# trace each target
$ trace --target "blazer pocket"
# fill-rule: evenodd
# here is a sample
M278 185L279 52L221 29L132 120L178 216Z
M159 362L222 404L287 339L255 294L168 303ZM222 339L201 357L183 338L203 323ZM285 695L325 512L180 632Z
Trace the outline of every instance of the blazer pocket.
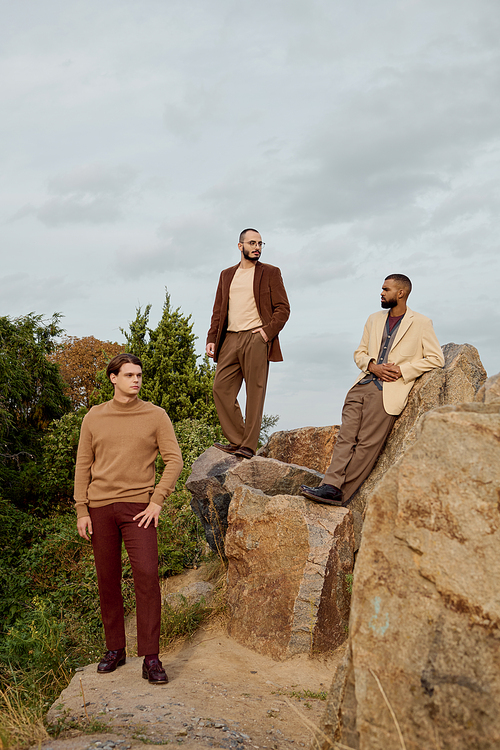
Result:
M399 357L401 357L405 359L406 360L411 360L416 358L417 353L416 349L400 349L397 353ZM389 361L391 356L389 352Z

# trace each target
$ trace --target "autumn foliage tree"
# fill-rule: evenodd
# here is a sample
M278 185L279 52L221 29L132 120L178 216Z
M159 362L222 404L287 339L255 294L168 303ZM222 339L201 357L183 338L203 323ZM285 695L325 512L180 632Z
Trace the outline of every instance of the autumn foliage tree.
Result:
M101 341L93 336L80 338L68 335L49 357L50 361L58 365L63 379L66 384L66 393L70 399L73 410L77 411L81 407L88 409L95 400L100 384L97 378L97 373L105 367L111 358L125 349L124 345L107 341Z

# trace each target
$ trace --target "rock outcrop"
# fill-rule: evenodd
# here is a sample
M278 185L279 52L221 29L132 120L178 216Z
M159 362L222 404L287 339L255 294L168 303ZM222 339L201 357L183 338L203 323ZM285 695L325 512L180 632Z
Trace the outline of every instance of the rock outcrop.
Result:
M202 520L208 541L228 562L228 603L231 610L230 634L241 643L263 654L281 659L297 654L331 650L345 640L349 613L350 583L354 554L354 536L349 510L311 503L300 495L300 484L318 486L323 474L305 467L260 456L247 460L224 454L211 447L193 464L193 471L186 484L193 496L192 507Z
M334 446L340 426L334 425L322 427L305 427L287 431L279 431L272 434L267 444L258 451L260 456L273 458L286 463L292 463L308 467L324 474L330 464Z
M500 372L499 374L489 377L483 385L479 389L474 399L475 402L492 403L500 403Z
M228 522L228 508L235 488L243 483L272 496L280 494L299 495L300 484L318 486L322 478L321 473L303 467L257 456L250 460L239 458L222 452L214 447L207 449L193 464L192 472L186 483L186 487L192 494L191 507L202 522L207 540L212 550L224 556L224 543Z
M231 612L229 632L239 643L279 660L298 653L310 653L330 650L345 641L349 614L350 588L349 576L353 566L354 544L352 525L348 510L311 503L302 497L286 495L270 497L255 489L240 484L235 490L229 510L229 524L226 539L226 552L228 560L228 602Z
M227 528L227 515L231 494L224 487L225 479L229 470L237 465L241 459L223 452L214 447L207 449L193 464L191 473L185 485L192 495L191 502L191 507L193 511L201 521L207 541L211 549L222 556L224 555L224 541Z
M354 577L349 642L345 661L337 673L322 727L324 735L317 734L314 748L331 748L333 740L360 750L394 750L402 748L440 748L444 750L492 750L500 746L500 600L497 589L500 578L500 403L470 403L434 409L420 420L413 443L399 463L387 471L369 501Z
M416 429L420 416L437 407L474 401L476 395L486 379L486 373L475 348L468 344L459 345L451 343L442 347L446 362L444 368L431 370L418 379L411 391L407 405L396 421L376 464L369 476L352 499L350 505L353 515L356 543L359 548L364 515L368 499L389 468L395 464L416 440Z

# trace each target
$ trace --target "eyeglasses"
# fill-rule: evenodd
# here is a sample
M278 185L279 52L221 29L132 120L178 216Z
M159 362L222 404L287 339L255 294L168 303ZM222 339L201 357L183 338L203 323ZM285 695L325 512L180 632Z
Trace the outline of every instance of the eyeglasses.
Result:
M261 241L257 242L258 241L250 241L243 241L242 245L243 244L246 242L252 247L257 247L261 248L261 249L265 247L265 243Z

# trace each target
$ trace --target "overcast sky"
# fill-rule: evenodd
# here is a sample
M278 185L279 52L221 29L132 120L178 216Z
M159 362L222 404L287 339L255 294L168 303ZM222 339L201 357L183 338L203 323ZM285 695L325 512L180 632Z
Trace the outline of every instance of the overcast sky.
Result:
M477 347L489 376L500 371L498 293L500 262L498 242L500 139L500 9L497 0L253 0L252 4L229 0L0 0L1 117L0 130L1 315L63 312L67 334L123 341L119 328L128 326L138 305L152 304L151 324L159 320L167 286L173 305L194 318L199 352L203 353L219 272L239 261L238 234L245 226L257 227L267 245L261 259L281 268L293 312L281 336L285 362L272 364L265 412L280 415L279 429L338 423L343 397L358 374L351 355L359 342L366 316L380 308L380 286L387 273L409 274L414 284L409 307L431 317L440 342L470 343Z

